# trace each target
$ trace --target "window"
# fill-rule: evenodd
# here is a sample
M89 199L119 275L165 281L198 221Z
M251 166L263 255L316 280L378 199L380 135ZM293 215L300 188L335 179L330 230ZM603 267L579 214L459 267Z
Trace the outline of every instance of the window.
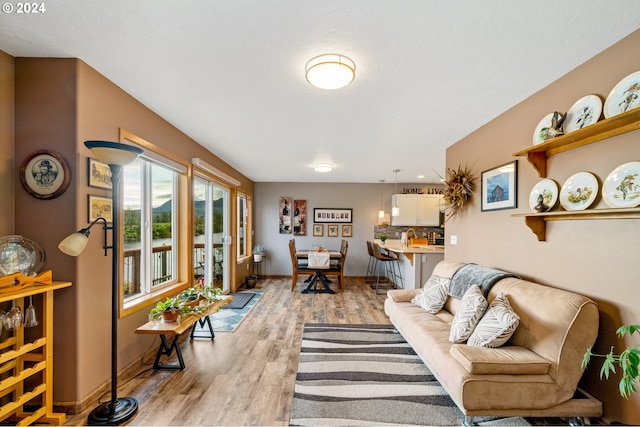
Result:
M124 264L124 300L150 293L157 289L177 281L177 236L176 229L177 212L175 200L178 200L177 172L169 167L145 158L138 158L135 162L123 168L123 178L124 190L123 194Z
M192 247L188 247L190 216L188 163L182 159L122 129L120 129L120 141L127 144L136 145L144 149L143 154L132 163L122 168L121 177L122 188L121 235L124 241L120 255L122 266L120 280L120 316L125 316L153 304L159 299L172 295L193 284L192 257Z

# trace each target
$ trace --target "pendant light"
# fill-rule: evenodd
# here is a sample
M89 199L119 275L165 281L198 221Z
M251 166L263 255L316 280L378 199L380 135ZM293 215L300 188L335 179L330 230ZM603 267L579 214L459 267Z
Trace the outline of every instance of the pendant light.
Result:
M394 205L392 208L392 216L396 217L400 215L399 209L397 205L397 200L396 202L394 197ZM397 173L401 170L399 169L394 169L393 171L395 174L395 179L394 194L397 194Z
M385 212L383 208L383 184L385 181L386 180L382 180L378 181L380 182L380 208L378 216L381 219L383 219L385 215Z

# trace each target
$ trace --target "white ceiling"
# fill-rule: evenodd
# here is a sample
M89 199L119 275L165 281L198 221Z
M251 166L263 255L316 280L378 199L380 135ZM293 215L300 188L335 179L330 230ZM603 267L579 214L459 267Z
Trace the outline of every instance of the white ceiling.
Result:
M0 49L16 57L78 57L168 121L256 182L394 182L397 167L399 183L438 182L437 173L444 176L446 148L487 122L640 27L640 0L539 0L535 1L491 0L155 0L44 0L45 12L36 14L0 13ZM304 78L305 61L321 53L344 53L356 62L356 78L352 84L341 90L325 91L310 86ZM314 161L329 161L336 165L333 172L322 174L311 171Z

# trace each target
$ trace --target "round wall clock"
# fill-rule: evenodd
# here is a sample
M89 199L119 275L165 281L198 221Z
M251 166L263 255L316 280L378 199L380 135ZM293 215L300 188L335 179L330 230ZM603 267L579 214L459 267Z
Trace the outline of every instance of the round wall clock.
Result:
M23 161L20 167L20 175L21 183L28 193L34 197L41 199L52 199L64 194L70 183L71 173L68 165L62 156L52 151L46 150L39 150L28 155Z

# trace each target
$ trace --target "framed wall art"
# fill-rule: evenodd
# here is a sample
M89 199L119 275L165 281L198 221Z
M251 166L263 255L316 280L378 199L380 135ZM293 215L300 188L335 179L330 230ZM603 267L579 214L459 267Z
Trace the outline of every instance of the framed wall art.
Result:
M20 176L21 182L26 191L32 196L41 199L52 199L57 197L64 193L70 184L71 174L68 164L61 155L49 150L39 150L28 155L21 164L20 169Z
M338 237L338 235L339 225L335 224L329 224L328 227L328 234L327 232L328 237Z
M322 224L314 224L313 227L313 236L316 237L323 237L324 233L324 225Z
M511 162L482 172L481 177L481 211L488 211L517 208L517 159Z
M352 237L352 225L350 224L343 224L342 227L342 237Z
M292 199L289 197L280 197L279 202L279 234L292 234L292 215L291 211L292 207Z
M103 197L94 195L88 195L88 221L92 222L101 217L105 218L108 223L111 223L113 219L112 199L107 197Z
M90 187L106 189L111 190L112 188L111 174L111 170L108 165L97 160L92 158L88 158L88 184Z
M352 209L318 208L314 208L314 223L352 223Z
M305 236L307 235L306 231L307 227L306 222L306 211L307 205L306 200L293 200L293 215L292 219L293 223L293 234L296 236Z

